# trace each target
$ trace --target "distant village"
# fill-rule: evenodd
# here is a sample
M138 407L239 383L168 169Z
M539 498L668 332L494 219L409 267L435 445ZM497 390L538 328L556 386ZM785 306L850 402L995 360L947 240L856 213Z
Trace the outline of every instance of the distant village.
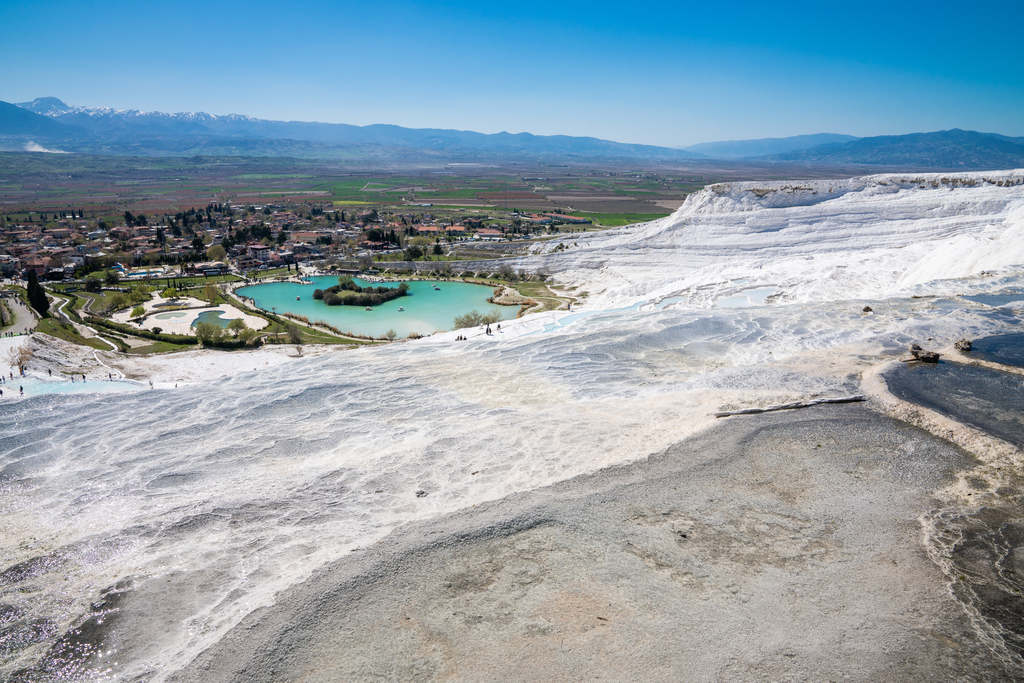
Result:
M0 275L7 277L23 276L31 269L40 280L63 280L109 269L132 275L163 272L168 265L182 272L211 275L232 271L243 274L310 261L391 256L403 260L438 258L462 242L528 239L569 226L589 225L589 219L557 213L505 215L499 220L486 216L435 218L429 213L383 213L373 208L354 213L309 203L277 205L212 204L175 213L150 216L128 212L115 218L85 218L83 210L28 215L28 220L0 219Z

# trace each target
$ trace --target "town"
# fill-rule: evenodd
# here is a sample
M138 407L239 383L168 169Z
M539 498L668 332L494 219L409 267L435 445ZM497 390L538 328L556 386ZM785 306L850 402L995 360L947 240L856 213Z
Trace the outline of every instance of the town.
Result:
M149 216L127 212L116 218L86 218L84 210L29 214L26 220L16 221L6 216L0 226L0 275L12 278L33 270L39 280L56 281L102 275L111 270L120 277L164 276L171 273L217 275L233 272L242 276L312 262L335 263L340 259L387 261L454 261L495 256L479 249L485 242L524 241L592 225L588 218L556 213L513 214L499 218L470 215L435 219L428 211L403 213L368 208L357 213L313 203L268 205L212 204L171 214Z

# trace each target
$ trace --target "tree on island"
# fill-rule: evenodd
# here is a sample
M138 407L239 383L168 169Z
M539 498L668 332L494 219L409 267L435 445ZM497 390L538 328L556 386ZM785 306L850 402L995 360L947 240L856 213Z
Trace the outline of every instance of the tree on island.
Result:
M48 317L49 302L44 289L39 283L36 274L33 270L28 270L27 279L27 293L30 305L42 318Z
M318 289L314 290L313 295L314 300L321 300L329 306L340 305L373 306L408 294L409 288L408 283L400 283L397 288L368 286L364 287L357 286L351 277L341 276L338 284L325 290Z

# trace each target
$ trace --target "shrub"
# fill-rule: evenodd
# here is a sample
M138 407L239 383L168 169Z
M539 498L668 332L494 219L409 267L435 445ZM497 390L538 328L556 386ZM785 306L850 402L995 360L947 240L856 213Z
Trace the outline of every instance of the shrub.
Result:
M454 329L459 329L479 326L483 324L483 316L479 311L473 310L464 314L454 318Z

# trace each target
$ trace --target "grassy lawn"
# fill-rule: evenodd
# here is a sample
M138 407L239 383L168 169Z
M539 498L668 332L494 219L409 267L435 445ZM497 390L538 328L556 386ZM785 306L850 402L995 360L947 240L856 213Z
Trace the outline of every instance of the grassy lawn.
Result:
M667 209L664 213L640 214L586 214L586 216L596 223L606 227L617 227L637 223L655 220L671 214Z
M511 285L524 296L535 299L542 304L541 311L556 310L563 307L567 301L576 302L576 299L561 297L552 292L546 283L537 281L525 281Z
M81 336L73 326L67 323L62 323L53 318L47 318L39 321L35 331L72 343L89 347L100 350L111 350L110 346L101 340L96 338L86 338Z
M195 347L191 345L184 345L165 342L155 342L150 345L128 349L126 353L134 355L141 355L170 352L193 349Z

